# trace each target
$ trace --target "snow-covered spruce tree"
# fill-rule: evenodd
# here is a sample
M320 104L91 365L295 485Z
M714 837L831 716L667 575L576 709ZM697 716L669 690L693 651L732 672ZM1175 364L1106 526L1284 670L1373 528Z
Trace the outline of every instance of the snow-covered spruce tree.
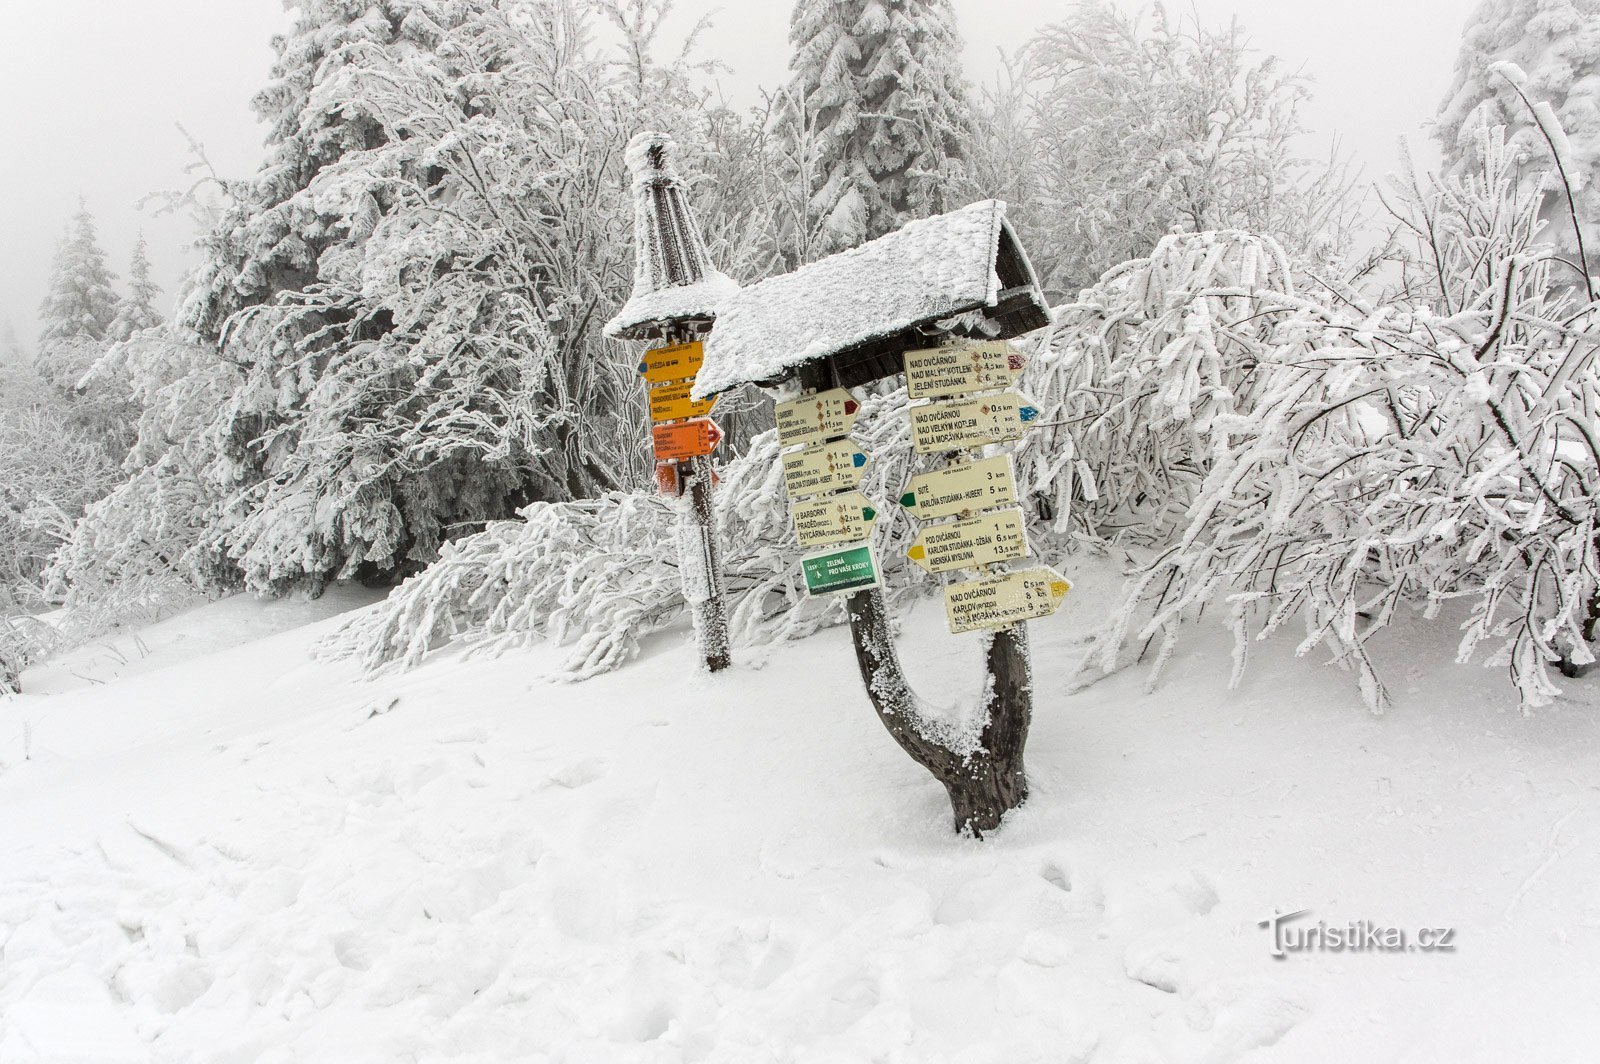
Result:
M1600 0L1484 0L1467 21L1456 61L1453 83L1441 106L1433 131L1449 173L1466 174L1482 169L1483 132L1494 126L1503 127L1521 179L1531 186L1554 166L1553 156L1528 102L1543 101L1567 137L1560 147L1567 179L1546 184L1541 216L1550 224L1545 237L1576 263L1577 239L1568 213L1575 207L1580 224L1592 233L1600 226ZM1497 64L1509 64L1525 73L1524 85L1495 71ZM1600 248L1588 246L1588 272L1600 270Z
M1377 712L1388 699L1367 650L1368 639L1414 608L1435 616L1459 599L1467 611L1458 658L1505 667L1526 708L1553 699L1552 664L1576 670L1589 661L1600 607L1596 517L1600 502L1600 451L1591 414L1600 400L1600 306L1553 273L1561 269L1540 239L1541 190L1519 183L1516 161L1494 130L1486 131L1480 171L1424 183L1409 177L1394 195L1398 219L1414 240L1398 290L1376 298L1337 283L1303 296L1272 288L1199 290L1190 298L1239 308L1206 328L1258 352L1252 401L1219 424L1224 439L1197 489L1183 529L1138 572L1100 643L1098 663L1112 669L1127 644L1155 646L1153 680L1173 647L1181 623L1219 601L1237 642L1236 678L1245 666L1247 644L1297 619L1305 626L1300 653L1325 645L1358 676L1366 702Z
M140 331L158 326L163 319L154 306L161 290L151 278L146 242L141 232L138 237L130 260L127 296L118 303L115 314L106 329L105 338L112 342L125 341Z
M100 353L120 301L113 287L114 276L106 265L104 250L100 248L92 215L80 198L79 208L52 261L48 290L40 308L41 330L38 345L38 361L42 373L69 393Z
M948 0L797 0L791 17L790 38L793 49L787 104L781 113L791 140L805 143L804 169L794 177L807 183L809 252L815 258L887 233L910 219L950 209L971 122L953 13Z
M1341 168L1314 166L1297 156L1298 109L1308 94L1304 78L1283 72L1274 56L1252 61L1244 32L1236 22L1218 30L1171 17L1157 4L1147 25L1099 0L1077 4L1070 19L1045 28L1023 49L1019 84L988 98L988 108L1005 107L1007 114L986 113L978 123L981 138L1003 138L1006 170L991 166L975 178L992 183L999 177L1027 192L1017 203L1018 228L1029 246L1037 249L1043 287L1056 299L1070 299L1113 266L1149 255L1161 238L1173 232L1239 229L1274 238L1296 256L1341 241L1347 200ZM998 157L1002 152L986 146L977 157Z

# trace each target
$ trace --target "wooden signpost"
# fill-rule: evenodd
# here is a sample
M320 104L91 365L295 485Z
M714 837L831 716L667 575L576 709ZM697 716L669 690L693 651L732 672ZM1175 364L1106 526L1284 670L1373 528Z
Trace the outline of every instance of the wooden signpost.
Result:
M957 521L924 526L908 551L908 557L926 571L936 573L963 568L972 568L1028 556L1024 514L1019 508L1012 507Z
M900 497L901 506L914 510L919 521L961 515L969 512L1012 505L1016 502L1015 479L1010 455L999 456L955 464L914 477L907 492Z
M912 399L938 398L1009 387L1021 374L1025 361L1020 353L1005 342L971 342L963 344L910 351L903 356L908 395Z
M844 388L835 388L776 405L774 412L780 445L786 447L799 444L809 444L842 437L848 434L857 417L859 405Z
M957 634L980 629L1002 627L1028 620L1046 617L1054 613L1071 587L1070 583L1049 567L1005 572L992 576L949 584L943 589L949 630Z
M854 488L859 484L865 472L866 457L847 439L818 444L781 455L786 489L791 498L798 498L822 492Z
M974 398L936 401L909 407L916 452L937 453L1020 439L1029 431L1031 422L1037 418L1038 411L1031 401L1017 393L1005 392L994 395Z

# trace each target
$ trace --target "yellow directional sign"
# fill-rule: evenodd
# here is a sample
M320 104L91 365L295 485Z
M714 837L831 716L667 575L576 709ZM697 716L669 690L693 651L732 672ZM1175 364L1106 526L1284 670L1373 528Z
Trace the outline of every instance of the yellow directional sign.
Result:
M909 490L899 499L902 505L913 510L919 521L957 515L966 512L1013 505L1017 500L1011 456L1001 455L992 458L954 464L940 470L921 474L912 479Z
M848 440L839 440L815 445L781 455L786 488L790 497L794 498L858 486L863 476L867 458Z
M775 416L780 445L810 444L847 435L856 418L859 406L845 389L835 388L776 405Z
M910 351L903 356L909 398L913 399L934 398L1009 387L1020 374L1025 363L1024 357L1007 343L1000 341L983 341Z
M939 401L910 406L915 450L922 453L934 453L1018 439L1025 435L1038 415L1038 411L1031 401L1014 391L986 397Z
M715 399L696 401L690 399L690 391L693 385L693 380L663 385L649 390L649 398L652 421L656 423L680 419L701 417L710 413L716 403Z
M944 588L945 605L950 632L957 634L983 628L999 628L1023 621L1052 615L1071 588L1071 584L1052 569L1036 568L954 583Z
M821 497L794 504L791 509L798 541L802 547L818 547L841 542L867 539L876 514L870 500L858 491L850 491Z
M1023 513L1019 508L1011 507L959 521L925 526L919 533L908 552L908 557L925 570L936 573L1025 557L1028 552Z
M658 348L646 352L638 367L638 372L651 384L690 379L696 375L703 361L703 343L697 341Z

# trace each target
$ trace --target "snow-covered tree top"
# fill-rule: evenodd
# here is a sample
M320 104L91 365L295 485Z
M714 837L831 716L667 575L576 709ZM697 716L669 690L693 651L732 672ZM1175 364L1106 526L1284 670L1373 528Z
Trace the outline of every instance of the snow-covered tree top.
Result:
M722 303L693 392L702 398L745 383L775 381L793 372L798 366L916 326L998 304L1003 287L1024 287L1042 311L1043 303L1033 271L1005 220L1006 203L987 199L949 213L909 223L883 237L740 290ZM1000 278L1001 237L1014 249L1017 277ZM1044 324L1042 312L1027 328Z
M635 212L635 267L633 295L604 328L607 336L638 339L650 335L658 323L714 318L719 302L739 289L737 283L714 268L670 157L676 146L665 133L649 131L636 135L627 146L625 158L633 177Z

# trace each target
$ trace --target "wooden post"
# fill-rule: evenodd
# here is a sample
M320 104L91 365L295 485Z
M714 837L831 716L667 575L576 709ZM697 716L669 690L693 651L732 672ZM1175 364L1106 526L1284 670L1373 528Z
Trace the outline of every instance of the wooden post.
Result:
M998 828L1005 813L1025 800L1028 794L1023 755L1031 719L1033 691L1030 658L1025 630L1019 623L991 634L984 658L987 677L984 723L976 751L963 756L929 735L920 700L906 678L896 652L889 614L880 589L875 588L850 594L846 602L851 634L862 682L880 720L902 749L944 786L951 802L956 830L980 836ZM800 368L802 391L809 393L837 386L831 363L810 363Z
M729 668L731 656L720 546L715 533L713 467L710 456L701 456L677 463L680 478L689 501L687 518L694 530L695 544L679 541L683 550L698 549L699 559L682 559L685 567L696 566L706 577L705 599L689 602L700 656L707 670L714 673ZM671 342L687 342L696 338L696 331L680 325L669 332Z

